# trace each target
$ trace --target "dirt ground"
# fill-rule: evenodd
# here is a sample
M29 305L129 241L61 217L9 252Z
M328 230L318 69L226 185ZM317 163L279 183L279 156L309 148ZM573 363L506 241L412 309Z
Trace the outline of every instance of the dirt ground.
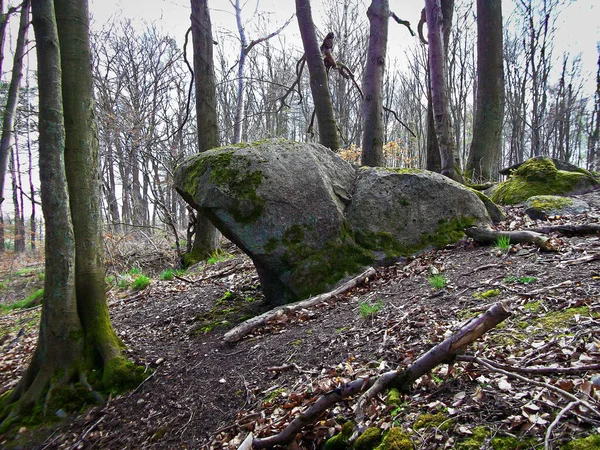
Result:
M0 446L47 449L236 448L251 430L256 438L276 434L323 393L366 374L373 376L408 364L496 302L506 301L513 316L471 345L465 353L503 367L486 367L476 362L461 361L437 367L431 374L423 377L395 404L388 404L383 394L367 405L366 424L386 430L397 426L408 432L416 449L463 448L498 448L500 437L513 444L501 448L544 448L546 439L551 449L600 431L600 325L600 235L570 237L553 233L559 252L541 252L534 244L513 245L509 250L479 246L468 238L443 250L430 250L387 267L377 268L377 275L356 288L315 307L280 316L234 345L223 344L223 334L246 316L264 312L257 274L248 258L233 249L234 258L197 268L171 281L155 281L143 292L110 291L109 303L113 324L133 360L154 372L137 390L93 407L81 415L73 415L51 427L35 430L23 428L15 435L0 437ZM1 315L0 394L16 383L35 345L39 309ZM288 448L320 449L325 439L339 431L343 422L354 418L355 397L334 406L315 423L304 428ZM600 192L577 196L594 205L589 213L542 222L526 219L521 207L505 208L507 219L498 228L509 230L529 229L542 225L600 223ZM448 281L444 288L431 287L430 280L435 275ZM571 398L565 397L564 391L596 408L591 411ZM548 374L533 373L541 367L553 368Z

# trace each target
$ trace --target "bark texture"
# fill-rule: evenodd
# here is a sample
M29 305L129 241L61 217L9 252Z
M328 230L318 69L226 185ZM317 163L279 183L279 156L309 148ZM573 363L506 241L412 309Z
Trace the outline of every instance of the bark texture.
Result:
M121 354L122 345L112 330L105 295L99 201L98 144L92 97L91 62L89 48L87 0L32 0L33 23L37 46L39 98L39 156L42 209L46 226L45 245L45 278L39 338L31 363L20 381L4 403L0 415L3 428L17 420L45 395L43 411L44 415L55 390L70 382L78 382L91 391L92 387L87 381L87 375L94 373L95 381L106 390L124 390L142 381L131 370L131 366ZM54 5L60 13L60 40ZM72 182L73 198L69 198L67 178ZM69 176L65 170L65 147L68 155ZM72 207L74 211L75 232L72 223ZM63 111L63 93L66 105ZM64 74L64 90L61 82Z
M455 140L452 133L452 129L448 89L447 84L447 75L443 26L443 15L440 0L426 0L426 13L428 29L430 82L434 125L441 158L441 173L458 182L463 181L460 171L460 165L457 157Z
M334 151L339 150L339 141L331 96L328 87L328 78L317 40L314 23L313 24L310 2L309 0L296 0L296 13L310 76L310 86L316 114L319 130L319 142Z
M467 169L472 179L478 181L497 180L500 162L504 108L503 40L502 21L502 9L501 0L477 0L477 74L478 84L473 136Z
M44 296L38 343L31 362L21 380L8 399L8 403L20 400L22 407L29 407L37 402L53 376L60 368L64 378L69 378L76 372L79 359L83 352L83 331L77 312L75 288L75 242L69 207L69 201L63 155L65 139L61 93L61 76L60 53L53 2L49 0L32 0L33 23L37 45L39 100L39 156L42 209L46 226L45 247L45 269Z
M94 107L87 1L75 0L54 0L61 53L62 93L66 137L65 144L65 165L69 192L71 216L73 224L76 244L76 264L75 269L77 308L83 326L86 346L86 356L94 360L99 355L104 364L121 356L121 345L111 326L106 298L105 273L103 251L101 206L100 163L98 149L98 133Z
M216 86L214 70L212 27L207 0L191 0L191 11L192 33L194 52L194 78L196 89L196 104L198 139L198 151L202 152L219 146L219 139L217 119ZM219 248L220 233L202 213L197 212L194 242L192 251L195 259L203 259Z
M384 78L388 35L388 22L390 15L388 0L373 0L367 12L370 24L369 44L366 69L363 82L364 93L363 108L364 128L362 146L361 164L371 166L384 166L383 147L384 134L383 113L383 82Z

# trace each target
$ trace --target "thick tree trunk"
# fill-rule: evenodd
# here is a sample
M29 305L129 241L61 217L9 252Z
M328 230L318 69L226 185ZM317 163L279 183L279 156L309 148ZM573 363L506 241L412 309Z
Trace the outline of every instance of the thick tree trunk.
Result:
M5 402L0 415L4 426L9 425L24 410L39 402L43 393L48 392L44 404L44 413L54 389L70 381L79 382L91 390L85 375L94 371L102 376L103 387L109 390L139 383L142 379L121 354L122 345L112 330L105 295L99 198L98 147L91 82L87 0L55 0L60 22L60 46L53 0L32 0L33 23L37 45L39 96L39 147L42 208L46 225L45 248L45 283L38 343L30 364L21 380ZM66 147L69 177L72 183L73 199L69 197L64 157ZM63 114L63 90L61 86L62 74L65 82L64 96L66 106ZM74 210L75 233L72 226L70 205ZM75 234L80 241L75 242ZM75 268L76 251L78 255Z
M97 125L94 110L93 85L89 39L87 2L79 0L54 0L57 16L57 21L61 50L62 83L64 87L62 91L66 134L65 153L65 162L76 247L76 286L77 308L84 331L87 358L100 356L104 364L121 356L121 344L111 326L106 298L105 271L103 260L103 231L101 213L101 187L100 182Z
M336 124L331 97L328 86L328 78L319 47L312 18L311 8L309 0L296 0L296 13L310 76L310 86L317 119L319 130L319 138L320 143L334 151L339 150L339 142Z
M370 24L369 44L366 69L363 82L364 97L363 104L364 132L363 134L361 164L368 166L380 166L384 165L383 149L384 139L383 110L383 82L385 71L388 31L388 23L390 15L388 0L373 0L367 12Z
M37 402L53 376L60 370L63 380L71 377L77 370L83 351L83 330L77 311L75 288L75 244L70 212L63 156L65 139L61 93L61 77L60 54L53 3L49 0L32 0L33 23L37 44L39 101L39 149L40 183L43 213L46 226L45 245L45 275L43 305L38 342L31 363L17 386L10 395L7 404L20 400L21 407L27 407ZM19 412L17 407L12 414Z
M452 129L449 98L447 83L446 54L447 50L447 39L444 35L444 17L440 0L426 0L426 13L428 29L429 55L429 69L434 128L440 153L441 165L441 173L446 176L459 182L463 182L456 150L455 140L452 134Z
M192 34L194 50L194 64L196 95L197 126L199 153L219 146L219 138L217 121L216 86L214 70L212 27L208 7L207 0L191 0L191 10ZM195 227L195 235L193 247L195 258L204 258L219 248L220 233L214 226L202 213L198 212Z
M467 170L472 180L481 181L497 181L501 154L502 134L504 111L503 39L502 24L502 11L501 0L477 0L477 49L478 53L477 68L477 96L473 135Z

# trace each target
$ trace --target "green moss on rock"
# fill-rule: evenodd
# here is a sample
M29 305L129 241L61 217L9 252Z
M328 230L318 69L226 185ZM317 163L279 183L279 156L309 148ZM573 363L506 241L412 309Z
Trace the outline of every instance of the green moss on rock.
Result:
M264 176L261 170L252 170L252 160L236 152L236 147L225 147L208 151L201 154L188 169L186 176L185 191L192 199L201 180L209 172L209 180L228 194L235 202L231 209L234 220L242 224L254 222L262 213L264 206L264 200L257 194L257 189L263 182ZM248 144L243 144L240 148L248 147Z
M356 440L353 448L356 450L372 450L378 446L381 442L381 430L376 427L370 427L365 430Z
M490 434L489 430L483 427L477 427L473 429L473 434L468 438L461 441L456 444L456 450L479 450L484 447L484 443Z
M529 202L530 207L543 211L548 211L557 210L565 207L570 206L574 203L572 199L565 197L549 195L540 195L529 198Z
M584 190L598 184L597 180L588 173L562 171L557 169L551 159L547 158L529 159L515 171L509 179L499 185L494 191L491 198L494 202L502 204L511 204L522 203L532 196L541 195L561 195Z
M382 442L375 450L414 450L414 445L412 441L407 433L401 429L396 427L397 428L391 428L386 434Z
M431 428L438 428L444 431L450 429L453 425L453 421L444 414L440 412L439 413L433 414L426 413L419 416L412 427L416 430Z
M561 450L596 450L600 449L600 435L596 434L582 438L576 439L562 446L561 445Z

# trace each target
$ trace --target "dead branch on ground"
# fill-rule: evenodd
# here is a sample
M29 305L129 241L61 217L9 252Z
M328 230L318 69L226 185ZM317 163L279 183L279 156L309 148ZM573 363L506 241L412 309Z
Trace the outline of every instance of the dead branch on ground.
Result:
M555 241L539 233L531 231L503 231L495 230L488 226L482 227L469 227L464 230L465 234L477 242L483 245L488 245L497 243L498 239L506 237L510 239L510 244L527 243L533 243L541 249L545 251L557 251L558 249Z
M321 396L305 411L292 420L288 426L278 434L265 438L255 438L252 443L252 448L257 449L268 448L278 445L283 445L291 441L304 426L315 421L330 407L353 395L363 393L355 407L358 424L362 421L364 404L385 389L394 387L405 392L413 382L430 371L439 364L452 362L457 353L510 316L510 312L500 303L496 303L492 308L470 322L450 337L431 349L406 368L387 372L377 377L369 377L359 378L343 385Z
M248 320L235 327L226 333L223 338L226 343L233 343L241 339L254 330L264 325L270 320L280 315L287 314L324 302L335 296L345 292L360 284L370 277L374 276L377 272L372 268L368 268L366 271L346 282L337 288L329 292L301 301L281 306Z
M579 374L587 372L596 372L600 370L600 364L596 364L573 367L547 367L543 366L523 367L519 367L502 364L483 358L476 358L472 356L464 355L458 355L455 361L466 362L476 362L477 359L486 363L496 368L511 372L520 373L539 375L573 374Z
M572 236L580 236L600 233L600 224L589 224L569 225L565 224L563 225L559 225L538 227L530 229L530 231L540 233L549 234L555 232L559 233L563 235Z

